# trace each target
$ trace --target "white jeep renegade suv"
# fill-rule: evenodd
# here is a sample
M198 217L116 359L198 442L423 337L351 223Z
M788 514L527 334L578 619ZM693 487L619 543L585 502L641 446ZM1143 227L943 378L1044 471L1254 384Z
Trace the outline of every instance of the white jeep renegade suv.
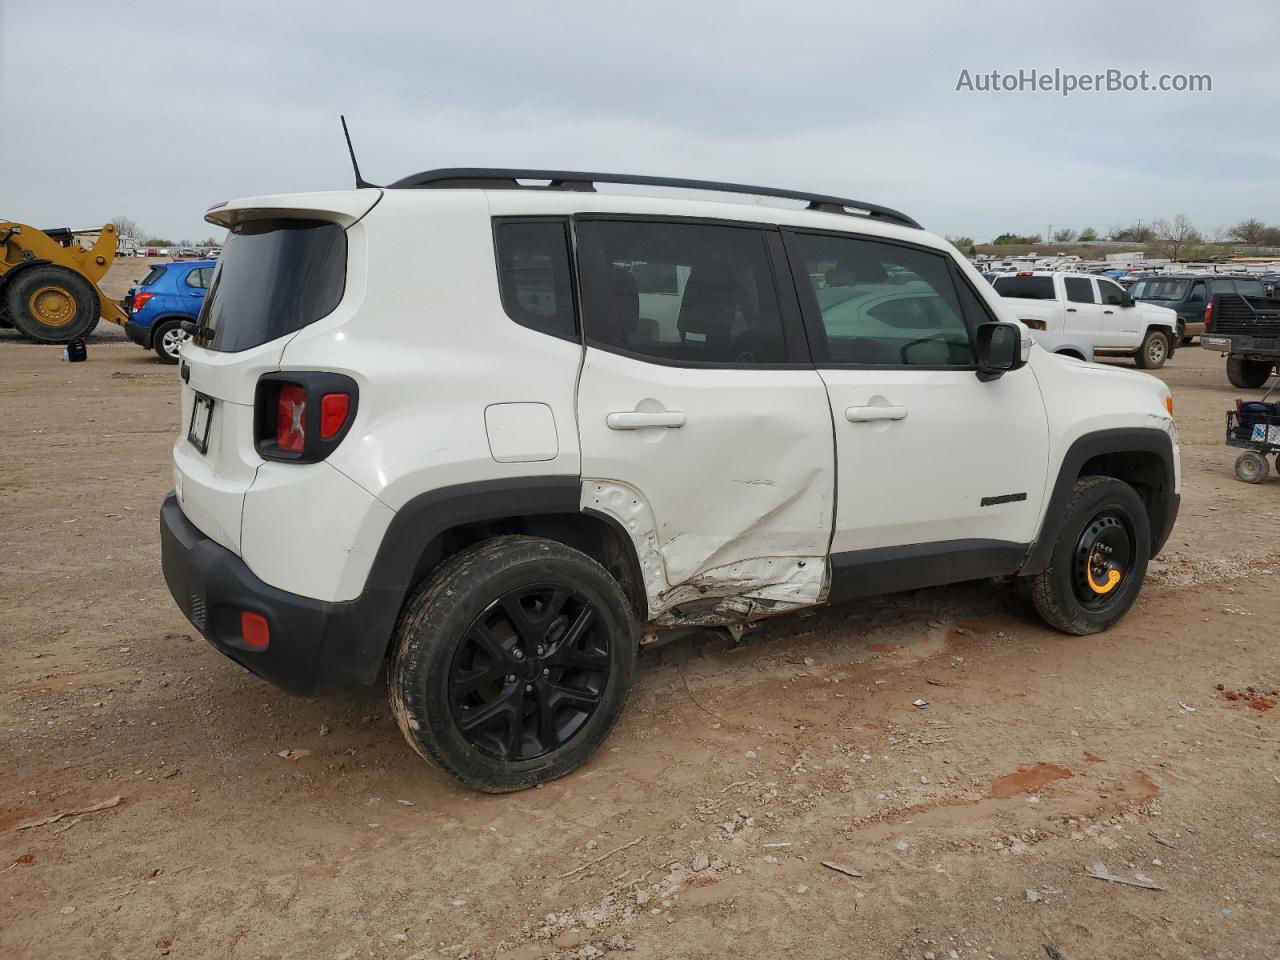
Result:
M174 448L174 491L161 508L164 577L195 628L228 657L291 692L370 686L386 675L395 716L413 749L471 787L495 792L523 788L574 770L602 742L624 705L643 628L743 623L772 614L855 597L991 576L1024 576L1041 616L1069 634L1104 630L1127 612L1175 520L1179 494L1178 443L1168 389L1146 375L1060 359L1035 347L997 294L951 246L899 212L855 201L732 184L567 172L464 169L417 174L385 188L253 198L214 206L206 219L230 230L201 319L181 351L181 434ZM787 206L597 193L596 182L756 195L802 202Z

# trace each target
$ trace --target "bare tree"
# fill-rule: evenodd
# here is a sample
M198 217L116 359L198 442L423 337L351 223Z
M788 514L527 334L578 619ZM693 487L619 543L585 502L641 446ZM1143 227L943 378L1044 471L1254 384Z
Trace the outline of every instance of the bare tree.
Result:
M1062 228L1064 229L1055 230L1052 235L1052 241L1060 243L1069 243L1074 241L1077 235L1074 229L1070 228Z
M1267 224L1256 218L1251 218L1229 227L1229 236L1249 246L1259 246L1263 241L1263 237L1267 229Z
M115 229L117 237L132 238L141 238L142 232L136 221L124 216L117 216L112 219L112 223Z
M1185 253L1190 246L1203 242L1200 233L1188 217L1180 212L1171 222L1162 218L1156 221L1152 227L1155 239L1172 261L1178 261L1180 253Z

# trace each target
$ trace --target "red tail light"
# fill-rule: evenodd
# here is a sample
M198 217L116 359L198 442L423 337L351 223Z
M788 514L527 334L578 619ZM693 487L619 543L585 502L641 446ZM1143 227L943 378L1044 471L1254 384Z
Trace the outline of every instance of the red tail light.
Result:
M1212 327L1213 313L1213 301L1210 301L1206 306L1204 313L1204 321L1205 329L1209 331Z
M279 390L276 426L276 443L283 452L300 453L304 450L307 401L307 393L304 387L294 384L282 384Z
M316 463L328 457L343 441L358 413L359 390L356 381L347 375L330 372L290 370L266 374L259 380L255 396L254 433L255 450L266 460L295 463Z
M320 438L326 440L331 440L340 432L346 421L350 404L350 396L346 393L327 393L322 398L321 403L320 426Z
M155 295L151 293L134 292L130 308L131 313L135 313L143 308L149 300L151 300Z

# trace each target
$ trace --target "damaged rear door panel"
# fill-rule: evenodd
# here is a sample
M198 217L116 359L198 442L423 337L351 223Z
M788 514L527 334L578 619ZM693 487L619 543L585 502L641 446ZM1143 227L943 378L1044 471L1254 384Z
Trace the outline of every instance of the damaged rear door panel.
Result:
M780 253L779 235L756 227L654 220L593 218L576 224L587 346L577 394L585 509L614 517L633 538L644 576L651 620L664 624L731 622L819 602L825 597L827 553L832 529L835 482L834 445L829 405L821 376L809 365L795 299L781 299L774 278L774 256Z

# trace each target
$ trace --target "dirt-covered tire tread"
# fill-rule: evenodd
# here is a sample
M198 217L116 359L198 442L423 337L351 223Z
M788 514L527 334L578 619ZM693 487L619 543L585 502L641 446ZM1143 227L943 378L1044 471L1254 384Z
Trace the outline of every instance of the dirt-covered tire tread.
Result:
M421 758L469 788L496 794L525 789L567 774L579 766L590 752L578 757L553 756L541 758L544 762L528 761L523 775L496 782L478 776L476 770L463 771L451 761L430 729L417 719L425 716L427 687L413 680L421 675L430 654L428 638L441 636L452 613L467 599L469 582L482 580L500 570L534 559L545 560L549 555L584 564L612 588L614 605L624 616L625 636L614 639L626 645L622 652L621 695L625 703L626 688L630 685L638 649L638 632L626 594L604 567L589 556L556 541L521 535L502 535L468 547L442 562L411 596L402 609L393 634L392 662L388 674L388 692L392 713L406 741ZM598 744L609 734L621 709L621 704L615 713L604 716L585 742Z
M1101 632L1123 617L1132 601L1107 623L1092 622L1077 609L1073 609L1068 586L1059 581L1057 564L1064 541L1070 550L1079 534L1077 519L1081 504L1095 495L1098 491L1112 486L1123 487L1137 503L1136 522L1146 524L1145 512L1136 491L1122 481L1106 476L1086 476L1077 480L1062 514L1062 521L1054 545L1049 565L1044 571L1029 578L1029 592L1033 603L1041 618L1050 626L1065 633L1081 636ZM1143 557L1135 576L1143 578L1149 557ZM1149 531L1146 531L1146 547L1150 546Z
M97 290L89 280L75 271L56 264L41 264L23 270L7 284L5 292L7 312L16 329L26 338L40 343L61 344L85 336L97 325L101 313ZM28 300L31 293L43 286L58 286L69 292L76 303L77 313L73 321L66 327L50 328L40 322L30 311Z
M1154 329L1148 331L1135 358L1136 365L1142 369L1160 369L1173 353L1173 345L1169 334L1163 330ZM1159 360L1153 360L1150 355L1150 347L1153 341L1158 338L1164 342L1164 348Z

